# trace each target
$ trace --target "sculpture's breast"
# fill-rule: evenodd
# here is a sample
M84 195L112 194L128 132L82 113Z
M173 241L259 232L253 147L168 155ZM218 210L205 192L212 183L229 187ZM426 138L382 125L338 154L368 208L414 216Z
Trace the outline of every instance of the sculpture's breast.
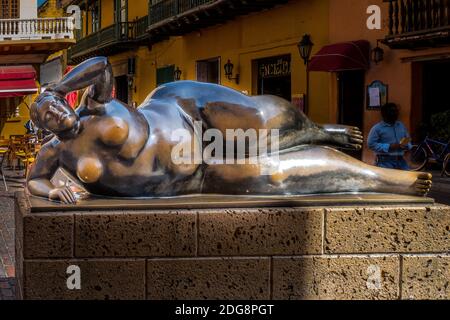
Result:
M94 183L98 181L103 173L103 163L95 156L84 156L79 159L77 163L77 175L80 180L85 183Z
M105 144L109 146L118 146L122 145L126 142L129 135L130 129L128 123L124 120L115 116L107 117L98 122L98 127L99 133L101 141Z

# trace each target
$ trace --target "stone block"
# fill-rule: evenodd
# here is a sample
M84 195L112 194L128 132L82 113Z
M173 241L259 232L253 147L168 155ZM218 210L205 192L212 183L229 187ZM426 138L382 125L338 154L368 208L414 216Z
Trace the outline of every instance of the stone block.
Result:
M40 258L69 258L73 256L73 231L74 227L73 220L73 215L61 212L47 213L31 213L23 193L18 193L16 198L15 231L15 242L16 246L20 251L25 259Z
M450 247L450 207L443 207L421 208L399 208L401 207L353 209L327 209L325 215L325 252L332 254L361 253L416 253L447 252Z
M199 255L206 256L226 256L233 255L237 256L248 255L286 255L309 254L320 254L322 250L323 209L279 208L260 209L207 210L209 211L199 211Z
M126 212L84 213L75 215L75 257L155 257L178 256L193 256L196 251L196 214L185 210L180 212L162 211L137 212L131 211Z
M147 265L147 298L152 300L169 299L175 299L179 300L225 299L239 300L246 299L269 299L269 282L270 260L266 258L201 258L197 259L162 259L148 260Z
M285 257L273 258L273 300L295 300L322 299L326 300L369 299L397 299L399 295L399 257L389 256L373 256L349 257L341 256L323 257Z
M23 250L25 259L42 258L69 258L73 256L73 247L72 243L73 239L73 215L69 214L65 214L58 212L48 214L40 214L26 215L23 219Z
M23 291L24 299L46 299L50 300L57 299L89 299L96 300L145 299L145 260L93 260L28 260L24 262L24 284ZM78 266L80 269L81 290L70 290L67 285L67 280L71 274L67 274L67 268L72 265Z
M421 300L430 299L434 300L439 299L450 299L450 256L405 256L403 259L402 286L402 299L419 299Z

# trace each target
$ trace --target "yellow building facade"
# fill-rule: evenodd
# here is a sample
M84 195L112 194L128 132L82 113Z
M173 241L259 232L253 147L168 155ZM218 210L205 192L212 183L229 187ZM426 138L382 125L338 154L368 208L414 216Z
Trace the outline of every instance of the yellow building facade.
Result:
M157 88L159 72L178 69L181 73L180 80L197 80L215 82L238 90L251 95L273 93L267 90L270 84L272 91L281 91L286 99L296 101L306 93L306 68L303 61L300 57L297 45L304 34L310 34L314 43L313 53L329 42L329 0L318 1L292 0L266 10L253 12L204 28L199 28L194 31L178 36L171 36L159 41L137 45L119 53L110 54L93 50L87 57L103 54L108 56L116 76L126 75L126 65L130 58L135 60L135 70L132 81L129 85L128 103L140 104L152 90ZM147 0L122 1L118 0L102 0L97 2L90 0L90 5L84 1L71 2L81 6L83 19L82 37L89 37L115 24L119 20L124 23L123 15L127 16L127 22L133 22L146 17L149 13L149 5ZM317 122L335 122L329 109L329 74L321 73L311 73L310 81L309 116ZM224 68L229 60L234 66L232 78L239 74L239 81L226 77ZM267 80L260 78L261 67L272 71ZM214 73L211 79L201 77L201 68L206 68L205 74ZM100 18L100 31L96 24L97 14ZM98 6L97 13L92 13L92 6ZM283 83L283 87L277 88L278 83ZM78 63L85 58L76 60L73 64ZM266 88L260 88L265 80ZM207 70L211 65L215 70Z
M7 139L12 135L24 135L26 132L25 126L26 122L30 119L29 114L29 107L37 97L37 93L33 95L29 95L17 100L18 104L11 108L12 112L7 114L7 119L0 119L0 136Z
M35 94L11 99L2 99L0 103L2 110L0 120L0 136L7 139L12 135L22 135L27 132L24 126L29 119L29 108L39 93ZM24 38L23 40L10 40L7 45L4 41L0 41L0 48L3 46L15 46L20 47L22 42L25 51L29 54L29 58L21 54L17 54L18 58L11 61L1 61L10 65L31 64L39 75L39 63L44 61L49 54L58 50L59 47L63 48L69 46L63 43L73 41L73 39L40 39L28 41ZM57 0L47 0L39 9L37 13L38 18L59 18L65 16L63 8L57 6ZM47 50L43 55L40 47L48 46ZM36 85L39 89L40 85L37 80ZM47 30L51 37L50 30ZM42 59L38 63L38 59ZM24 17L18 17L21 19Z

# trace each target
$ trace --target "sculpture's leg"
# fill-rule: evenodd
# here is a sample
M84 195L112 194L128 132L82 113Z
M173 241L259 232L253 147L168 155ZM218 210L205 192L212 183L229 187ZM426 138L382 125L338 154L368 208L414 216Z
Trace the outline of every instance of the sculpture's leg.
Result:
M426 195L431 187L431 174L425 173L385 169L368 165L345 154L327 147L311 146L307 146L299 148L294 148L280 154L277 160L273 155L257 164L233 165L211 165L207 171L204 192L218 192L240 194L305 194L355 192L370 192L391 193L415 195Z
M225 137L227 129L240 129L244 130L253 129L264 129L269 130L276 129L280 130L279 143L279 150L281 150L305 144L328 145L355 150L361 149L363 141L363 137L361 131L355 127L340 125L318 125L313 122L286 100L273 96L257 96L251 98L251 102L250 106L242 105L220 101L206 104L202 112L206 120L211 127L219 129ZM271 138L267 141L271 146Z

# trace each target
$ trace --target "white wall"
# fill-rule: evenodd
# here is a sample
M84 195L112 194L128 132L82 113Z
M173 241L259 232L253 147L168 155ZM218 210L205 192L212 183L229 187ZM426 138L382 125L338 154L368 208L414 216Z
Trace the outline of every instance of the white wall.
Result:
M20 0L20 18L23 19L32 19L37 18L37 0Z

